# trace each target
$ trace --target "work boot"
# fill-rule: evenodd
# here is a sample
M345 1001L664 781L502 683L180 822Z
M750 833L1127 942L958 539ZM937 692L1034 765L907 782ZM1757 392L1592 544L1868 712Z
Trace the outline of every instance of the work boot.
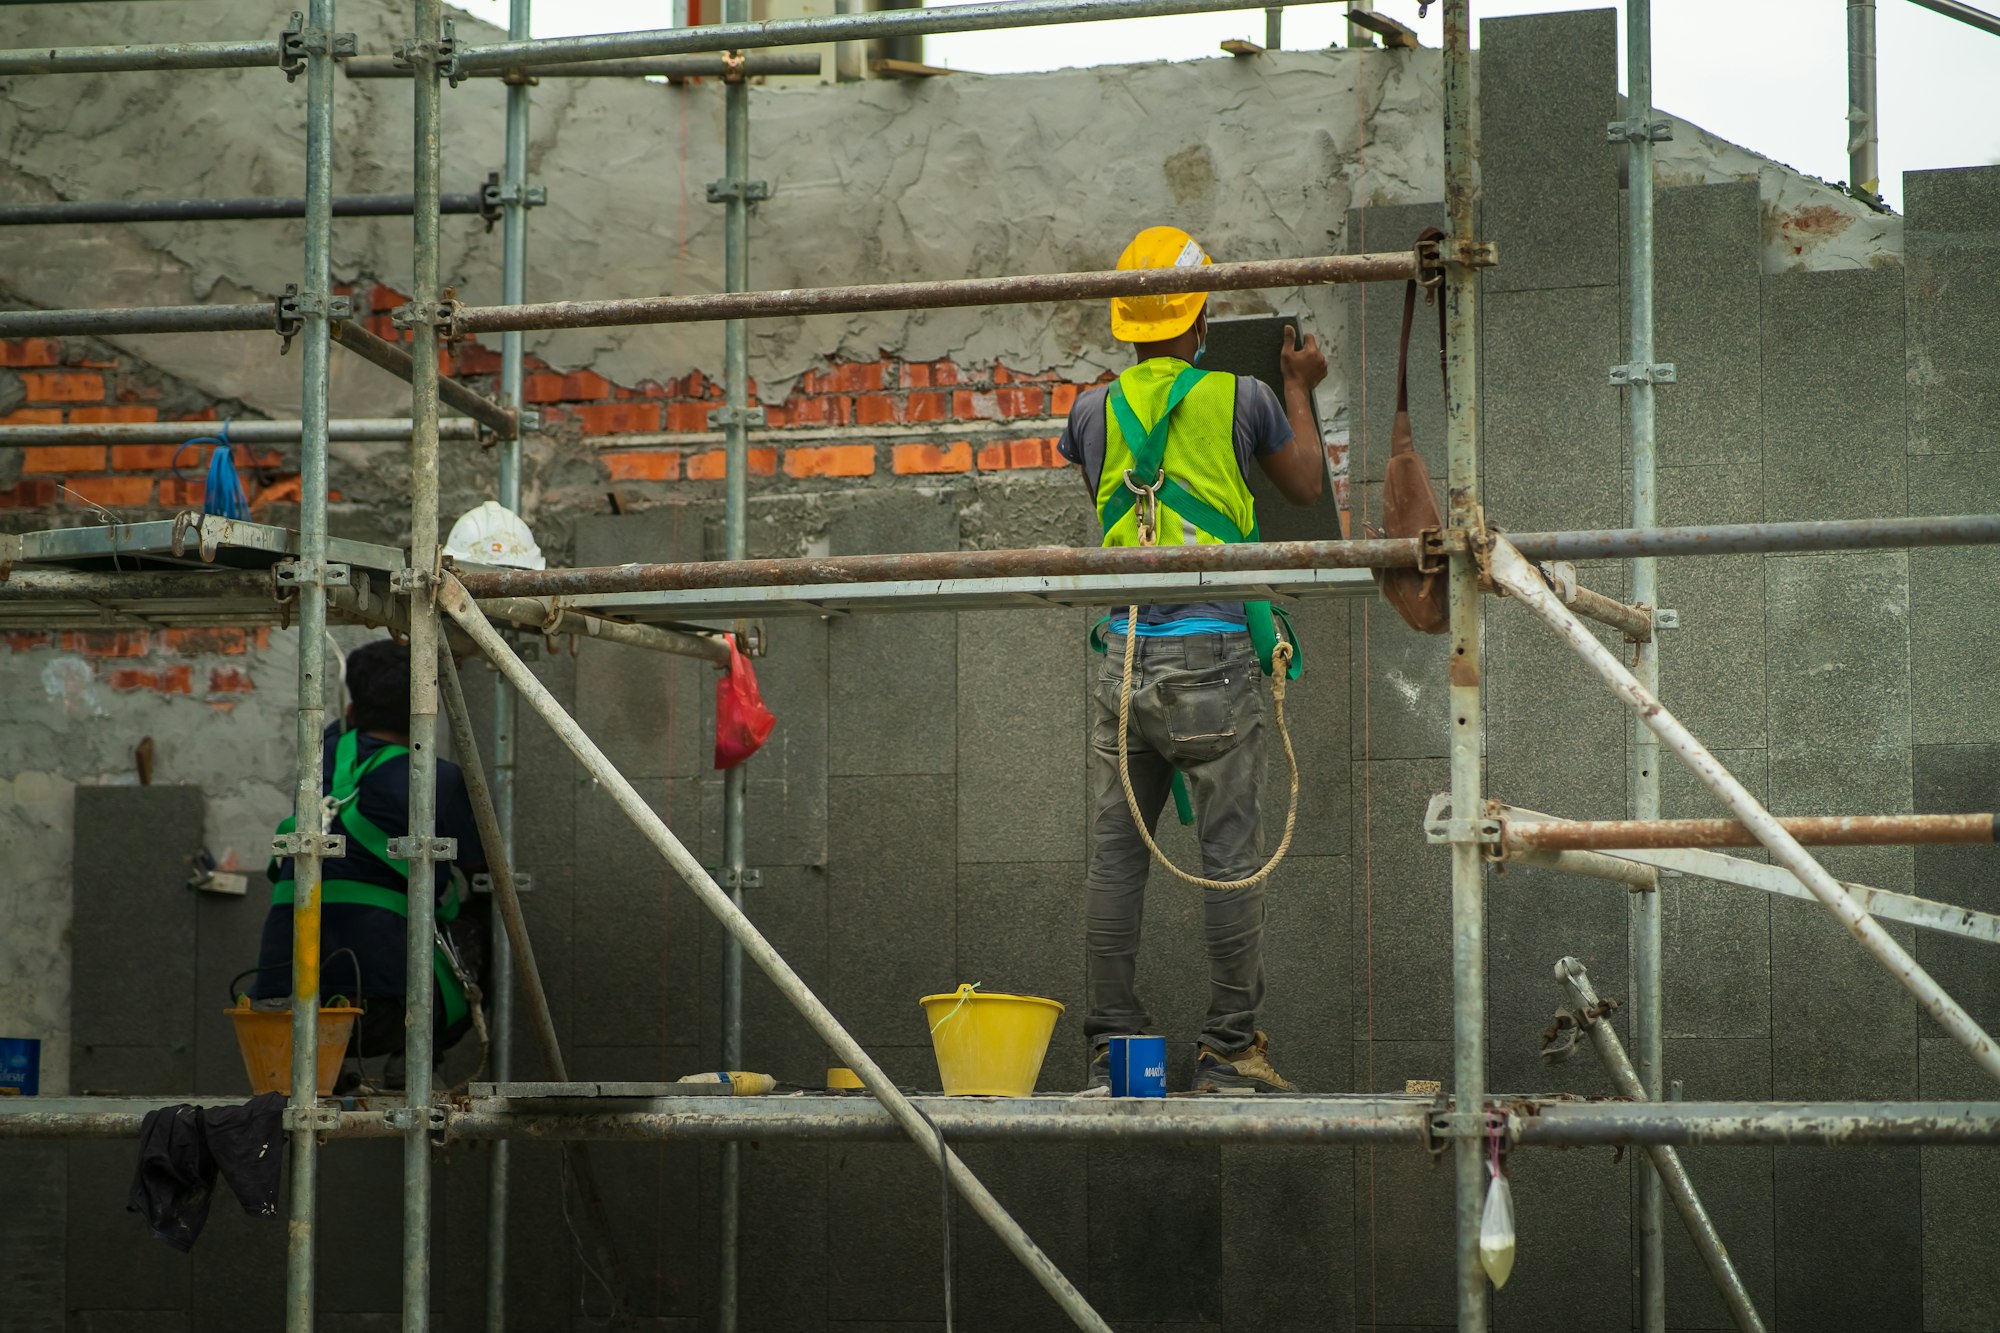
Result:
M1250 1046L1235 1054L1224 1054L1205 1044L1198 1045L1197 1061L1191 1090L1198 1093L1222 1092L1291 1093L1299 1090L1275 1071L1268 1058L1269 1035L1259 1030Z
M1109 1045L1100 1045L1092 1048L1085 1088L1075 1095L1085 1097L1106 1097L1110 1096Z

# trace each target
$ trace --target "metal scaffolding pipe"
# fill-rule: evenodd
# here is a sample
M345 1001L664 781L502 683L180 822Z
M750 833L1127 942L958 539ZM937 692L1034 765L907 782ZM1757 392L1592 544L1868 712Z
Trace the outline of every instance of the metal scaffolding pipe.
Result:
M1464 532L1481 526L1477 351L1479 274L1467 258L1476 240L1480 196L1469 0L1445 0L1443 23L1443 127L1448 260L1443 281L1449 526ZM1467 820L1453 830L1451 894L1454 1094L1463 1107L1480 1108L1485 1096L1485 864L1482 850ZM1450 632L1448 746L1454 810L1472 812L1482 804L1485 719L1481 685L1484 610L1481 572L1468 545L1452 553L1449 570ZM1488 1284L1477 1251L1486 1179L1486 1147L1480 1134L1462 1133L1454 1138L1456 1299L1459 1333L1484 1333L1488 1326Z
M1504 858L1505 863L1517 863L1620 884L1631 889L1649 891L1657 888L1658 872L1652 867L1589 851L1509 851Z
M908 1099L955 1142L1230 1142L1260 1144L1353 1143L1427 1151L1433 1104L1429 1099L1302 1096L1248 1103L1232 1096L1176 1097L1141 1105L1129 1100L1078 1101L1070 1098L964 1099L930 1094ZM1982 1146L2000 1145L2000 1102L1716 1102L1632 1103L1529 1097L1500 1098L1488 1104L1505 1115L1516 1148L1668 1145L1713 1147ZM475 1098L437 1108L446 1142L528 1139L543 1141L901 1141L907 1133L888 1109L869 1097L810 1095L754 1098L657 1097L611 1109L580 1111L525 1108L502 1098ZM134 1139L158 1098L46 1097L0 1101L0 1139L75 1140ZM330 1138L391 1138L401 1133L382 1110L341 1110Z
M299 566L307 575L297 590L299 629L294 807L290 1109L296 1120L288 1139L290 1176L286 1274L286 1326L290 1333L312 1333L317 1227L317 1143L306 1117L318 1104L322 878L327 816L322 802L328 565L327 476L329 406L329 356L322 328L331 289L331 223L334 74L331 47L335 0L310 0L312 41L306 43L306 234L302 263L300 328L307 338L301 361Z
M1503 845L1510 849L1564 850L1579 849L1741 847L1762 846L1756 835L1741 822L1719 819L1678 819L1670 820L1507 822L1502 831ZM1996 814L1954 814L1815 817L1786 817L1775 821L1801 845L1908 845L1992 843L1996 838Z
M2000 17L1954 0L1912 0L1920 7L1994 35L2000 35Z
M689 295L539 303L514 306L467 306L459 312L455 326L460 333L647 325L1102 299L1122 295L1152 295L1383 281L1405 281L1419 274L1415 251L1212 264L1200 267L1120 270ZM883 11L875 13L951 14L974 5L938 9Z
M512 86L546 78L618 78L663 77L670 79L720 78L730 71L724 54L657 57L572 64L538 64L478 70L466 77L506 79ZM777 53L753 52L742 57L742 74L747 77L784 76L813 76L821 73L821 57L815 53ZM411 70L391 57L358 57L342 62L349 78L410 78Z
M663 653L696 658L718 666L727 666L730 658L727 644L721 638L643 624L622 622L566 608L543 599L527 598L483 599L478 605L489 616L522 626L538 628L545 633L585 637Z
M976 3L932 9L897 9L796 19L785 19L497 43L462 48L450 68L453 79L514 66L571 63L609 58L743 50L1122 19L1225 12L1263 7L1263 0L1247 3L1242 0L1010 0L1000 3ZM1291 3L1320 3L1324 0L1287 0Z
M416 360L412 354L370 332L357 322L350 320L333 322L331 329L333 339L371 363L411 383ZM512 438L517 432L518 414L494 402L454 379L437 375L437 392L442 401L482 424L502 438ZM428 343L435 349L437 342L435 327L429 330ZM435 374L436 358L433 353L430 363ZM441 424L432 422L434 430Z
M1765 1328L1716 1228L1674 1147L1648 1144L1644 1152L1673 1203L1740 1333L1765 1333ZM1581 961L1567 956L1556 963L1556 975L1577 1007L1577 1023L1587 1032L1621 1095L1639 1104L1652 1101L1607 1016ZM1663 1316L1665 1303L1663 1285L1657 1305Z
M45 425L0 426L0 449L81 444L171 444L218 435L224 424L216 421L162 421ZM409 418L357 418L327 423L327 439L331 442L383 442L408 441L412 425ZM231 421L227 426L231 442L248 445L298 443L301 437L302 421L293 420ZM479 423L469 419L448 419L440 421L440 439L466 441L479 439Z
M1849 159L1849 187L1865 197L1874 197L1880 191L1879 132L1877 101L1876 8L1874 0L1847 0L1847 42L1849 99L1847 148Z
M1633 605L1621 602L1582 586L1575 586L1565 597L1566 602L1579 616L1617 629L1630 641L1644 645L1653 644L1653 616L1649 604Z
M305 217L307 200L295 197L256 197L225 199L149 199L114 201L60 201L0 204L0 226L100 223L132 223L288 219ZM332 200L332 217L409 216L414 206L412 194L369 194L337 196ZM441 196L441 212L454 215L483 214L487 209L480 193L457 193Z
M139 44L81 47L0 50L0 76L113 72L203 70L265 66L277 68L282 44L272 39L232 42Z
M271 603L277 591L269 570L195 569L152 572L74 571L19 567L0 580L0 604L46 601L116 601L140 599L179 600L241 600L252 603Z
M1549 532L1509 536L1514 548L1530 561L1585 560L1647 556L1695 556L1752 553L1787 553L1871 549L1896 549L1950 545L1982 545L2000 542L2000 515L1983 514L1942 517L1889 518Z
M1796 876L1836 916L1861 945L1917 999L1920 1008L1969 1051L1975 1061L1992 1076L2000 1080L2000 1052L1986 1032L1874 918L1869 915L1662 704L1562 606L1504 537L1494 538L1490 566L1492 577L1544 620L1599 673L1660 738L1758 837L1777 861Z
M244 332L275 332L277 307L271 301L230 304L57 310L37 309L0 311L0 337L182 333Z
M924 1118L749 920L639 794L487 622L457 580L447 572L439 599L443 609L470 635L587 768L625 814L655 846L681 878L845 1065L854 1070L903 1131L949 1177L957 1190L1079 1327L1099 1333L1111 1332L1081 1294L1014 1221L973 1172L938 1137L935 1126Z

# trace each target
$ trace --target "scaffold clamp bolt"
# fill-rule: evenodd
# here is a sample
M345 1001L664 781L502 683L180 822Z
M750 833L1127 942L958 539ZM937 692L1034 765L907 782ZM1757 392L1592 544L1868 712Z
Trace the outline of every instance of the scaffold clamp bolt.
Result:
M1609 383L1618 387L1629 387L1636 384L1671 384L1677 382L1677 366L1673 363L1628 363L1610 367Z
M283 561L274 567L274 575L279 589L302 589L316 585L326 587L352 587L352 568L349 564L336 562L322 562L323 576L316 578L309 562L302 560Z
M739 198L751 203L766 201L772 197L772 190L768 181L760 180L744 180L726 177L709 182L706 188L708 203L731 202Z
M1665 608L1653 610L1652 617L1652 622L1654 630L1669 629L1677 629L1681 627L1681 623L1678 610Z
M524 894L533 890L534 877L531 872L516 869L512 876L516 894ZM473 876L471 882L474 893L490 893L494 891L495 882L493 875L483 872Z
M405 835L387 840L386 849L391 858L405 861L416 858L427 849L433 861L446 862L455 860L457 855L457 842L455 838L443 837L420 838L414 835Z
M1611 121L1606 126L1607 142L1620 143L1665 142L1673 140L1672 122L1666 119L1643 121L1629 120Z
M338 859L345 856L345 837L339 834L294 832L274 836L272 842L273 853L278 857L293 858L312 856L322 859Z
M726 406L709 411L707 420L710 429L723 429L740 424L747 429L764 427L767 422L766 412L762 407L741 409Z
M304 13L295 10L280 37L279 66L290 83L305 71L308 57L314 55L329 55L335 59L351 58L358 54L358 43L355 33L327 33L325 29L306 27Z

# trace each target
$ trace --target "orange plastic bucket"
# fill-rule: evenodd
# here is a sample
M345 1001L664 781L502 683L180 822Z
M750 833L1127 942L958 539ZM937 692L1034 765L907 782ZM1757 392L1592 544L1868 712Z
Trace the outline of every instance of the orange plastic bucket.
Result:
M257 1010L241 1006L224 1011L232 1020L253 1093L288 1092L291 1084L292 1015L289 1010ZM332 1092L354 1023L362 1011L356 1007L321 1008L318 1021L317 1090L322 1097Z

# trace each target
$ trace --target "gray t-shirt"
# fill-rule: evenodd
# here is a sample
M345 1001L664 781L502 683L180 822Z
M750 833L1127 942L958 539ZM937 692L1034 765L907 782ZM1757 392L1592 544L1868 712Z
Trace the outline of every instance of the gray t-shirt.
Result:
M1278 396L1261 380L1246 376L1237 376L1232 439L1237 460L1247 485L1253 458L1275 454L1291 442L1294 433ZM1060 454L1071 463L1080 465L1093 509L1104 464L1109 384L1081 391L1076 399L1059 442ZM1142 606L1140 620L1145 626L1198 617L1225 621L1239 626L1245 622L1242 602ZM1120 628L1129 611L1118 607L1114 612Z

